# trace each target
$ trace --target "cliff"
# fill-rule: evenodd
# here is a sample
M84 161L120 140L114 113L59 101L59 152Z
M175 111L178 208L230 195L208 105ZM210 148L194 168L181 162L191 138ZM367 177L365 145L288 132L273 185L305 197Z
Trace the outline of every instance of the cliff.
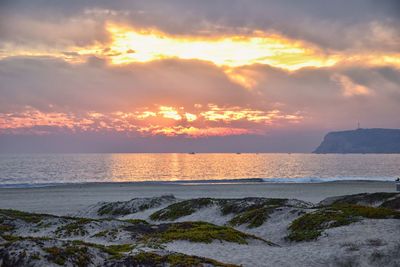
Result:
M331 132L326 135L323 141L313 153L400 153L400 129L382 129L377 128L373 129L361 129L345 131Z

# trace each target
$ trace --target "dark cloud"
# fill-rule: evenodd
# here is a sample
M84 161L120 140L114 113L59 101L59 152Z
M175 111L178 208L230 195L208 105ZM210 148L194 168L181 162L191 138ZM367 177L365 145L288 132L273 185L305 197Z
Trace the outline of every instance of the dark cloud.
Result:
M398 117L400 110L399 102L400 98L400 83L398 77L400 77L400 70L393 68L370 68L363 66L337 66L329 68L306 68L292 73L262 65L245 67L257 73L259 78L257 88L264 100L283 104L280 108L288 112L295 110L300 110L304 112L305 118L303 125L310 127L342 128L350 127L358 121L362 122L365 127L400 127L400 121ZM350 90L358 85L367 89L370 94L362 94L346 95L346 89ZM347 88L337 77L344 78L349 83Z
M104 20L123 21L136 26L149 27L156 27L164 31L177 34L204 34L208 32L219 34L241 32L254 29L281 33L290 37L315 43L325 49L335 49L339 50L354 49L371 49L385 51L400 51L400 1L392 0L372 1L374 0L330 1L309 0L305 1L251 0L229 0L207 1L186 0L152 1L54 1L50 0L32 1L4 1L0 13L1 17L0 36L3 41L9 40L21 43L32 41L62 44L69 41L79 45L84 45L96 41L107 41L107 35L104 31Z
M40 58L14 57L0 61L0 91L1 97L0 101L1 111L5 112L15 107L31 106L40 110L49 110L49 104L62 110L87 111L95 110L103 112L112 111L131 111L137 108L151 106L155 104L164 105L184 106L211 103L227 105L240 105L250 101L251 95L238 85L230 81L226 75L218 68L211 64L193 60L180 61L176 60L168 60L117 66L108 65L104 60L92 57L85 64L70 64L64 61L52 58Z

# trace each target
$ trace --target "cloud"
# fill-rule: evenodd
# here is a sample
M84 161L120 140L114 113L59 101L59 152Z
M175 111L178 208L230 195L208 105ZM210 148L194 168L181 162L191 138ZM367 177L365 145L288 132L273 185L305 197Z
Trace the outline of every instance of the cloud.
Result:
M268 101L286 113L301 111L305 119L301 122L302 127L335 129L348 128L353 128L354 122L361 121L365 127L399 127L397 116L400 112L399 102L400 92L400 83L396 77L400 74L400 70L396 68L379 68L356 65L340 65L331 67L302 69L293 73L261 65L244 67L245 71L250 71L259 78L255 90L259 94L261 99Z
M86 63L72 64L56 58L12 57L0 61L0 95L1 93L0 127L7 132L17 133L14 129L21 129L22 133L31 132L26 130L40 126L64 128L69 131L124 131L130 133L196 136L256 133L262 135L269 126L296 123L303 119L297 112L285 113L270 105L263 105L257 99L257 95L235 83L220 69L211 64L193 60L170 60L114 66L98 58L90 58ZM41 128L38 134L44 133Z
M68 109L83 110L116 111L114 110L130 111L132 107L142 107L154 104L179 106L188 103L196 103L205 104L210 103L237 104L249 100L249 95L244 92L240 86L234 83L219 69L213 65L195 60L180 61L176 60L168 60L119 66L109 65L98 59L90 59L87 63L77 64L71 64L59 59L51 58L14 57L0 61L1 94L6 97L1 98L1 107L3 111L13 107L29 105L40 110L48 109L49 104L62 110Z
M343 75L335 74L332 77L332 79L340 84L343 90L343 94L345 97L360 96L365 95L367 96L372 94L371 90L368 88L364 86L355 83L348 77Z
M3 42L39 44L44 43L61 45L71 42L79 46L90 44L97 41L105 42L108 37L104 28L104 21L109 20L126 23L134 27L149 28L156 28L167 33L183 35L208 35L241 34L255 30L282 34L290 38L307 41L323 48L337 50L360 49L399 52L400 28L400 6L398 1L394 0L372 1L374 0L336 1L323 2L316 0L301 1L253 0L249 1L239 0L197 1L193 0L145 1L81 1L55 2L50 0L32 1L14 1L4 0L1 5L1 18L0 35Z
M55 58L32 58L12 57L0 61L0 73L1 113L23 118L13 122L3 116L3 125L60 126L52 118L70 129L98 131L133 131L146 134L185 135L200 135L213 134L217 135L247 133L265 134L273 127L294 128L299 127L316 129L321 128L341 128L353 125L354 121L359 121L372 126L395 127L396 116L400 110L398 103L400 96L399 70L394 68L370 68L357 65L344 65L322 68L311 68L290 72L264 65L253 65L236 68L232 71L241 74L251 73L256 82L250 90L235 82L227 76L223 70L212 64L194 60L165 60L116 66L97 58L90 58L86 63L74 64ZM26 121L30 117L35 117L36 121Z
M241 147L235 142L244 141L256 151L256 142L275 142L272 140L309 140L303 144L313 144L305 135L314 136L326 130L353 128L358 120L365 127L400 127L397 116L400 112L400 8L399 1L389 0L320 1L234 0L202 1L191 0L119 1L54 1L2 0L0 4L0 123L2 130L0 141L8 140L12 134L57 136L62 139L96 140L102 142L106 139L115 147L123 147L134 138L136 147L154 147L142 138L149 138L161 147L170 148L165 140L173 140L182 147L189 137L211 138L211 142L221 149L232 147L240 151ZM193 150L202 149L203 142L196 139ZM110 32L109 25L116 25L121 32ZM124 139L120 144L112 138Z

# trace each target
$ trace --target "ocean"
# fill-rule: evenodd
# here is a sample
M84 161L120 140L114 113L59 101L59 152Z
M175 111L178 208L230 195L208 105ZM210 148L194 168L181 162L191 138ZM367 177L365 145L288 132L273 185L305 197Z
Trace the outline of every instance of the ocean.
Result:
M400 175L400 155L396 154L259 154L252 153L234 154L185 154L161 153L159 154L0 154L0 187L23 187L46 186L68 183L109 182L173 183L233 183L282 182L286 183L295 182L309 183L342 180L367 180L392 181Z

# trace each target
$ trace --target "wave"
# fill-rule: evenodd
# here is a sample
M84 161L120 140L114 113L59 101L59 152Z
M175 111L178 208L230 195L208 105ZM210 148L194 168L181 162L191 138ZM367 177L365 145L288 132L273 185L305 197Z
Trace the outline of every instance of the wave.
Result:
M229 179L193 180L171 181L167 181L163 183L172 183L195 184L225 184L258 183L316 183L339 182L368 182L381 182L392 181L396 180L392 177L328 177L302 177L298 178L251 178Z
M0 184L0 188L34 188L58 186L93 184L110 184L121 183L153 185L171 185L175 184L180 185L195 185L218 184L246 184L269 183L291 183L289 184L298 183L317 183L340 182L385 182L394 181L395 177L322 177L300 177L298 178L249 178L227 179L213 179L191 180L187 180L143 181L109 181L111 182L97 181L66 182L52 183L8 183Z
M318 177L303 177L301 178L263 178L263 181L269 183L317 183L338 182L386 182L393 181L396 179L393 177L322 177L324 178Z
M80 183L8 183L6 184L0 184L0 188L35 188L48 187L64 185L73 184L82 184Z

